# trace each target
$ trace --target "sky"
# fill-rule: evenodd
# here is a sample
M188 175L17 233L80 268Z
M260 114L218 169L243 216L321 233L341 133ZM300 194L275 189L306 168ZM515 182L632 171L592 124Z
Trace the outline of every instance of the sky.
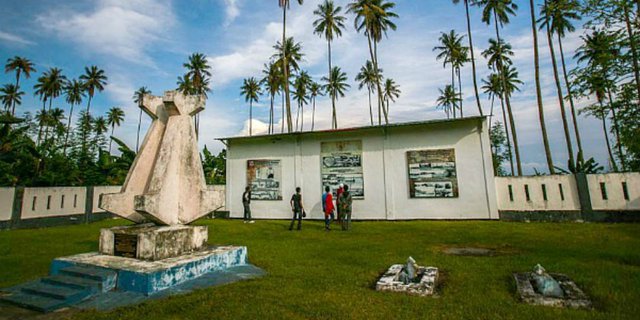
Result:
M126 113L125 122L113 134L134 148L139 110L132 100L133 91L144 85L157 95L176 88L176 79L186 72L182 65L191 53L205 53L212 68L212 88L205 109L200 116L200 145L216 152L225 147L216 138L248 134L249 106L239 94L243 79L251 77L261 78L263 66L274 53L273 45L282 37L282 12L275 0L65 0L55 1L33 0L0 0L5 13L0 21L0 58L2 62L13 56L23 56L34 62L38 72L20 83L26 93L19 111L36 113L41 104L33 94L33 86L40 73L52 67L59 67L70 80L79 77L87 66L96 65L105 71L109 81L104 91L96 94L92 103L92 115L104 114L113 106L121 107ZM465 6L452 4L450 0L396 0L397 30L389 33L379 46L379 63L386 77L394 78L403 93L390 107L390 122L397 123L412 121L446 118L444 111L435 108L439 90L450 82L450 69L444 68L433 50L441 33L453 30L466 35ZM512 101L524 173L545 172L546 166L535 93L532 37L528 1L515 0L520 10L501 31L501 36L512 45L515 56L513 60L523 82L520 92L514 94ZM339 128L364 126L370 124L367 90L359 90L354 78L369 56L366 37L353 29L353 15L346 14L348 21L343 36L332 42L332 62L348 74L350 87L345 97L337 101ZM318 83L328 70L326 41L313 33L314 10L322 0L305 0L301 7L293 0L287 19L287 34L302 44L304 56L302 66ZM567 154L551 62L545 34L540 32L541 78L545 114L554 164L566 168ZM607 166L605 140L599 120L579 116L579 124L586 155ZM471 18L479 81L490 73L480 53L488 47L488 39L495 36L495 28L482 23L479 8L471 7ZM462 71L464 116L477 115L470 63ZM269 97L263 95L253 110L253 134L267 131ZM327 97L317 97L316 129L329 129L331 124L331 100ZM568 67L574 68L573 53L580 43L583 22L577 21L577 32L567 36L564 43ZM15 74L1 73L0 84L15 83ZM305 131L311 122L311 108L306 106L304 114ZM487 96L481 94L483 108L488 115L491 106ZM151 119L143 115L141 136L146 132ZM493 121L503 119L500 110L496 106ZM69 107L59 98L55 103L67 111ZM335 4L346 7L350 0L335 0ZM279 125L281 107L277 102L275 112ZM587 100L578 100L579 108L594 102Z

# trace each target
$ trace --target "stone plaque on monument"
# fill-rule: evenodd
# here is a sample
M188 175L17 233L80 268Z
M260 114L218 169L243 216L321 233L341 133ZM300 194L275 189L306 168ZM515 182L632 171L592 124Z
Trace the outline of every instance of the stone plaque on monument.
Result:
M132 258L136 258L137 247L137 243L138 239L137 235L123 234L114 234L114 255L123 257Z

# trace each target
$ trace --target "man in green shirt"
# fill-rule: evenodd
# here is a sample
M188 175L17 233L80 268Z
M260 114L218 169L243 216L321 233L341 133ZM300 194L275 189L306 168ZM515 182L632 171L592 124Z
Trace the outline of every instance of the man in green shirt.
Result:
M339 206L341 211L340 213L342 216L342 230L349 230L351 226L352 202L353 200L351 194L350 194L348 185L344 185L344 192L340 195L339 200Z

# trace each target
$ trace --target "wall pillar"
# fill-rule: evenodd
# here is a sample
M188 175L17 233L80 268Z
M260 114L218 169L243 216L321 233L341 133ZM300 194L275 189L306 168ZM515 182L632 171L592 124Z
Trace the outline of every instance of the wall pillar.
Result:
M581 217L583 221L588 221L593 219L593 211L587 178L587 175L583 173L576 173L574 176L576 182L578 194L579 201L581 210Z
M85 224L87 224L91 222L91 218L93 213L94 187L92 186L87 186L86 189L85 205L84 220Z
M11 219L9 225L9 229L15 229L19 227L21 219L21 214L23 205L24 191L25 187L16 187L14 194L12 214Z

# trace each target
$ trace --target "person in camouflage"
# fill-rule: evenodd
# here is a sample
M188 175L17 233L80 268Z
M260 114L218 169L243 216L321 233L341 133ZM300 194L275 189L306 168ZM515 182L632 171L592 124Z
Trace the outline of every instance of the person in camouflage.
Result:
M352 198L348 185L344 185L344 192L340 195L339 202L340 209L342 217L341 226L342 224L342 230L349 230L351 226L352 204Z

